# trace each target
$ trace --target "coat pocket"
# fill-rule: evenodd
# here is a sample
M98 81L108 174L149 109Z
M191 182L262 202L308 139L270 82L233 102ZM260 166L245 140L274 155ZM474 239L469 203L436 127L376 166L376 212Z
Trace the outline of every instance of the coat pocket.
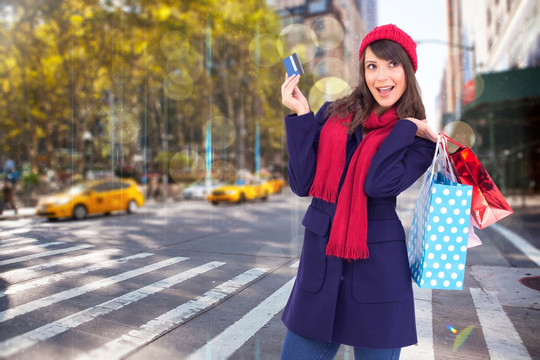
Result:
M311 206L310 205L301 223L305 226L305 233L301 257L299 265L298 276L298 280L301 288L307 292L316 293L321 289L324 281L326 270L326 247L331 220L329 215Z
M353 265L353 278L352 291L354 299L359 303L386 303L404 300L412 294L411 278L409 268L406 246L405 241L399 240L397 241L391 241L375 243L369 245L370 254L368 259L356 261Z

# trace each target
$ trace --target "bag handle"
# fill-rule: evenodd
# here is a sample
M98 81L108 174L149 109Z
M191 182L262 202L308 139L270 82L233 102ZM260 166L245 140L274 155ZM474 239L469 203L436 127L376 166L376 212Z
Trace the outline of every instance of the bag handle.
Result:
M435 166L437 162L437 157L439 153L441 140L440 132L439 135L437 138L436 146L434 154L431 165L428 169L431 174L431 178L433 178L434 170Z
M455 145L456 145L461 148L465 148L467 147L463 145L458 142L447 135L448 134L442 133L438 133L441 135L448 141L449 141Z
M458 177L455 170L454 164L449 155L448 147L447 142L447 137L443 135L443 141L441 141L441 145L443 149L444 157L443 161L441 159L442 164L441 166L443 170L447 170L445 172L445 174L450 178L448 179L454 182L459 182Z
M435 151L432 161L432 163L429 169L431 178L434 178L436 164L438 163L440 169L444 169L450 176L450 180L457 182L457 178L452 161L450 160L446 141L448 137L444 133L439 133L437 139Z

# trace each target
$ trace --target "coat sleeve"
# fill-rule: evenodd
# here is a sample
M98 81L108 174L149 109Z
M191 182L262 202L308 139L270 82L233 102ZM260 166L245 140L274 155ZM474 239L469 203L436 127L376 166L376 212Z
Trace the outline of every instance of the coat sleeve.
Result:
M425 139L415 136L418 127L412 122L407 120L398 120L392 130L382 143L380 148L374 155L365 181L364 188L367 195L374 198L378 198L395 197L414 183L427 169L430 165L435 151L435 144Z
M317 148L321 129L327 119L324 113L329 103L325 103L315 115L311 112L300 116L292 115L285 116L285 121L287 145L289 155L288 168L289 183L292 190L297 196L308 196L311 185L315 176Z

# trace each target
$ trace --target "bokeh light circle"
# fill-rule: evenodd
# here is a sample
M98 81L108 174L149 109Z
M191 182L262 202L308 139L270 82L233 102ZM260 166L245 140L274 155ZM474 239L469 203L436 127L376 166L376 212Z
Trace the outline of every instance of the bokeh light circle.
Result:
M164 91L167 97L174 100L184 100L188 98L192 95L194 88L193 83L181 85L178 84L174 81L168 76L164 80Z
M270 34L278 35L281 29L281 18L274 9L266 13L264 19L264 30L265 30Z
M312 73L315 80L318 80L325 77L332 76L340 78L346 81L350 78L350 72L348 67L345 62L341 59L336 57L326 57L319 61L313 68Z
M347 91L350 87L346 81L339 77L329 76L330 77L325 77L315 82L314 86L324 94L334 95L338 95L343 93Z
M107 135L108 140L112 143L119 143L125 145L136 142L138 138L140 130L140 126L136 118L132 113L122 112L121 115L116 114L110 117L108 123L106 127Z
M212 148L217 151L225 149L232 145L235 141L236 137L236 126L230 119L220 116L212 117L211 128L212 144ZM203 134L207 133L206 132L206 124L203 124Z
M315 113L325 102L329 101L333 101L341 98L349 94L351 90L350 87L345 88L342 92L338 93L330 93L321 91L319 88L324 88L321 86L314 85L310 90L308 97L309 102L312 109Z
M300 61L304 63L308 62L314 58L316 53L316 49L318 44L317 36L311 28L302 24L292 24L285 27L280 33L277 42L277 47L281 58L285 58L293 53L297 53Z
M252 60L258 65L262 67L270 67L276 64L281 61L281 56L276 45L277 38L275 35L265 34L256 35L249 45L249 50ZM257 46L259 47L258 54L257 53Z
M315 33L318 39L318 47L327 50L333 49L339 46L343 42L345 34L343 26L339 20L332 16L325 16L317 19L313 22L311 27Z
M184 102L182 105L182 107L180 109L183 118L192 117L195 112L195 106L190 102Z
M189 72L182 69L178 69L168 73L169 78L174 84L182 86L190 86L194 83L194 79L191 76Z
M190 46L184 45L171 52L167 60L167 72L172 81L180 85L189 85L191 84L203 75L204 71L203 58L201 54Z
M464 122L460 121L455 121L450 123L445 126L443 132L456 141L461 144L467 147L472 147L475 142L475 135L474 131L470 125ZM448 142L448 149L450 153L451 153L458 149L458 147L450 142Z
M193 151L182 151L173 155L169 161L169 175L175 182L180 183L198 181L202 179L206 176L206 165L204 157Z
M226 161L221 160L217 160L212 163L212 178L225 183L231 184L236 182L237 174L235 166L231 163Z
M161 50L164 56L168 59L174 51L178 49L180 45L185 43L186 35L179 31L170 31L161 38L160 45Z
M448 45L448 53L450 60L456 64L461 64L457 67L457 71L451 80L455 84L461 84L454 87L454 94L457 99L463 100L464 93L462 84L467 84L470 80L474 78L475 72L473 61L474 61L474 49L467 47L468 43L463 43L458 39L462 39L462 34L468 33L462 25L454 25L449 28L450 37L454 33L454 38L449 41L455 45ZM483 82L482 80L479 88L483 91Z
M480 97L484 91L485 85L483 77L479 75L476 75L475 78L466 83L460 91L456 90L456 97L462 100L463 105L466 105L474 101Z

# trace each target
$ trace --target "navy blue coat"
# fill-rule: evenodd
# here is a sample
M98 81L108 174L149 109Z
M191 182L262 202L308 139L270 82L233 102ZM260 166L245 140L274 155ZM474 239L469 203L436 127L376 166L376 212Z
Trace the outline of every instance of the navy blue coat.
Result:
M369 258L355 261L347 261L340 258L326 256L325 250L337 205L314 197L302 221L305 231L303 246L296 281L282 317L284 324L292 331L300 335L321 341L373 348L397 348L417 343L413 295L406 248L404 229L396 212L396 197L416 181L430 166L435 147L434 143L415 136L417 127L413 122L399 119L373 158L364 186L367 197ZM313 112L301 116L291 115L285 117L289 163L289 181L293 192L299 196L307 196L315 175L317 146L321 129L327 119L324 114L327 102L314 117ZM362 129L348 137L346 163L341 179L342 183L352 155L362 139Z

